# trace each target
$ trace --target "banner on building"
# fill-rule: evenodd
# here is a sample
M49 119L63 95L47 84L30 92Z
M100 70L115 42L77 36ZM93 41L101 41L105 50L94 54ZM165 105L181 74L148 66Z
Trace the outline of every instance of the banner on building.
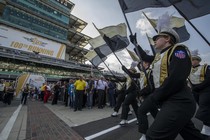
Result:
M1 25L0 26L0 46L11 48L23 51L30 52L37 52L42 55L43 55L60 59L65 59L66 47L66 45L50 40L46 39L42 37L30 34L16 29Z
M16 89L16 96L19 97L20 97L20 94L22 90L26 84L29 84L30 88L36 89L35 88L39 89L46 81L45 77L41 75L32 74L28 73L26 73L21 75L17 78Z

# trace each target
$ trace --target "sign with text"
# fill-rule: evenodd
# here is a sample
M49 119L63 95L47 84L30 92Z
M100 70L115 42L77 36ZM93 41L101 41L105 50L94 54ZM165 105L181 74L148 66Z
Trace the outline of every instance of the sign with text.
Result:
M23 51L32 52L37 52L42 55L48 56L61 59L65 59L66 47L64 44L58 43L54 41L46 39L42 37L30 34L16 29L1 25L0 26L0 46L7 47Z

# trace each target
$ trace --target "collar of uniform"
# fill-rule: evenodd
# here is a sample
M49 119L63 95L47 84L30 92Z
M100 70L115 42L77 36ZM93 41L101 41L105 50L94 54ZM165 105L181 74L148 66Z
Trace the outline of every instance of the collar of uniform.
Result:
M194 68L201 66L199 65L201 64L194 66L192 67Z
M172 47L170 46L167 47L162 50L161 51L160 53L162 54L163 53L170 48Z

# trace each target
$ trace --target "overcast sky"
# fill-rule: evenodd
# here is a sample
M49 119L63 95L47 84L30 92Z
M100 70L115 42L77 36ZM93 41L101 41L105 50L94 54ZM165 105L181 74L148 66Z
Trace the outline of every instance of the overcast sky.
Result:
M85 21L88 23L87 27L81 32L93 38L99 35L99 34L92 24L93 22L98 28L102 28L107 26L116 25L120 23L124 23L125 21L121 10L119 5L118 0L71 0L75 5L74 10L73 8L72 14ZM177 11L171 6L167 8L148 8L144 10L126 14L133 33L137 32L138 42L142 47L144 49L150 50L150 49L145 33L152 37L156 33L152 27L142 14L142 11L144 11L148 17L153 18L157 18L167 12L176 16L181 17ZM200 55L203 60L202 63L206 63L210 64L210 47L198 34L189 24L188 22L184 22L190 35L190 39L183 43L188 46L191 51L197 49L199 50ZM191 20L194 25L203 35L210 43L210 25L209 27L210 19L210 14L205 16ZM121 72L121 66L117 59L116 59L114 55L110 55L108 59L106 60L106 64L108 64L110 69ZM116 54L125 66L129 67L132 62L130 57L126 51L122 51ZM133 50L134 47L131 43L128 47L128 49ZM105 67L102 63L100 66ZM130 34L128 30L128 37ZM90 46L86 46L87 48Z

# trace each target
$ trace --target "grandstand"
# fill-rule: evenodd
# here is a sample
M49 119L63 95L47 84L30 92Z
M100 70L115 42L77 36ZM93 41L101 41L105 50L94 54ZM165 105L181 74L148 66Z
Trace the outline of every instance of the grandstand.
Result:
M87 26L87 23L84 21L71 14L74 5L71 1L65 0L0 0L0 71L0 78L15 79L19 75L26 72L41 74L45 75L50 80L54 81L64 78L75 77L82 74L88 77L92 71L95 75L99 74L98 70L92 69L90 65L85 64L86 59L83 55L89 51L84 48L88 43L90 37L80 32Z

